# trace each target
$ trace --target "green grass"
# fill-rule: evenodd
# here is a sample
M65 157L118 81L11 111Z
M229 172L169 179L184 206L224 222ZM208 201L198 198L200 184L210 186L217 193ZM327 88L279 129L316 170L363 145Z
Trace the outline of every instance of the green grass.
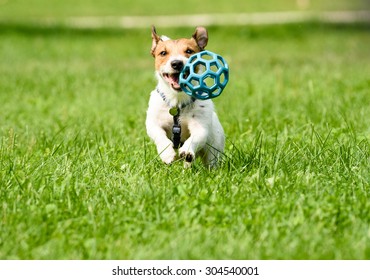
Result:
M155 85L150 47L150 30L121 31L117 30L84 31L4 25L0 27L0 213L0 259L370 259L370 253L370 124L370 78L369 27L358 25L349 26L307 24L267 27L214 27L209 29L210 40L208 49L222 54L230 64L230 82L223 95L214 101L227 136L225 156L220 169L208 171L198 161L191 170L183 170L181 162L167 167L160 162L153 145L146 135L144 124L149 93ZM170 36L190 36L194 30L186 28L157 30Z
M164 0L157 1L145 0L128 1L106 0L66 0L62 1L56 0L0 0L0 19L4 19L14 21L32 18L61 18L71 16L95 16L148 15L198 14L214 13L262 12L300 10L351 10L368 9L369 7L367 0L338 0L334 1L328 0L306 0L308 5L301 6L297 3L306 1L288 0L268 0L260 1L256 0L240 1L239 0L217 1L215 6L215 0L187 0L186 3L180 5L178 1Z

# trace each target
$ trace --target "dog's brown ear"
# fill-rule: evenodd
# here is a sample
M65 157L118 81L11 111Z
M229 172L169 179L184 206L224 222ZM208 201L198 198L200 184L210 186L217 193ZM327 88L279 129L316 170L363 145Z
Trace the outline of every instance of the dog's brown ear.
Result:
M203 50L206 46L208 42L208 34L207 30L203 27L197 27L194 34L191 36L194 38L201 50Z
M155 26L153 24L152 29L152 42L151 53L154 57L154 53L158 43L161 39L159 35L157 34Z

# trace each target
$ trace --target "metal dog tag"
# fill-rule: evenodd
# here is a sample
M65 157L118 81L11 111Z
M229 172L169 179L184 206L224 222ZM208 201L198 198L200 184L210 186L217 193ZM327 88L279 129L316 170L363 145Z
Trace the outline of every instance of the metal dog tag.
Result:
M176 107L172 107L171 109L170 107L169 113L173 116L179 115L178 114L178 108Z

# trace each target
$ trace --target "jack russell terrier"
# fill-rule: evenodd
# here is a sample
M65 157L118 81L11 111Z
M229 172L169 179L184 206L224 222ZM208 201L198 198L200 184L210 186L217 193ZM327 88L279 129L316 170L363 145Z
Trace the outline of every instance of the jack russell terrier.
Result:
M183 92L179 84L179 75L188 59L193 54L201 51L206 47L208 40L207 30L203 27L197 27L194 33L190 39L185 38L173 40L165 36L159 36L154 26L152 28L152 42L151 53L155 59L155 75L158 81L157 87L151 93L146 120L146 127L148 135L154 142L160 157L163 162L167 164L171 164L179 158L184 160L184 167L190 167L195 158L199 157L207 167L215 167L224 151L224 146L225 138L223 128L214 109L214 104L210 99L206 100L199 100L195 99Z

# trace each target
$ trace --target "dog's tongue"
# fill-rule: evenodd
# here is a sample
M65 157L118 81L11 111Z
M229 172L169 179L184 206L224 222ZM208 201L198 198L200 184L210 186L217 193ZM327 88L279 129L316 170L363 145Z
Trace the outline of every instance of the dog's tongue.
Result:
M179 74L173 74L171 75L170 76L170 77L174 83L178 84L179 80Z
M179 74L177 73L173 74L169 74L165 76L169 84L175 89L179 89L181 88L179 84Z

